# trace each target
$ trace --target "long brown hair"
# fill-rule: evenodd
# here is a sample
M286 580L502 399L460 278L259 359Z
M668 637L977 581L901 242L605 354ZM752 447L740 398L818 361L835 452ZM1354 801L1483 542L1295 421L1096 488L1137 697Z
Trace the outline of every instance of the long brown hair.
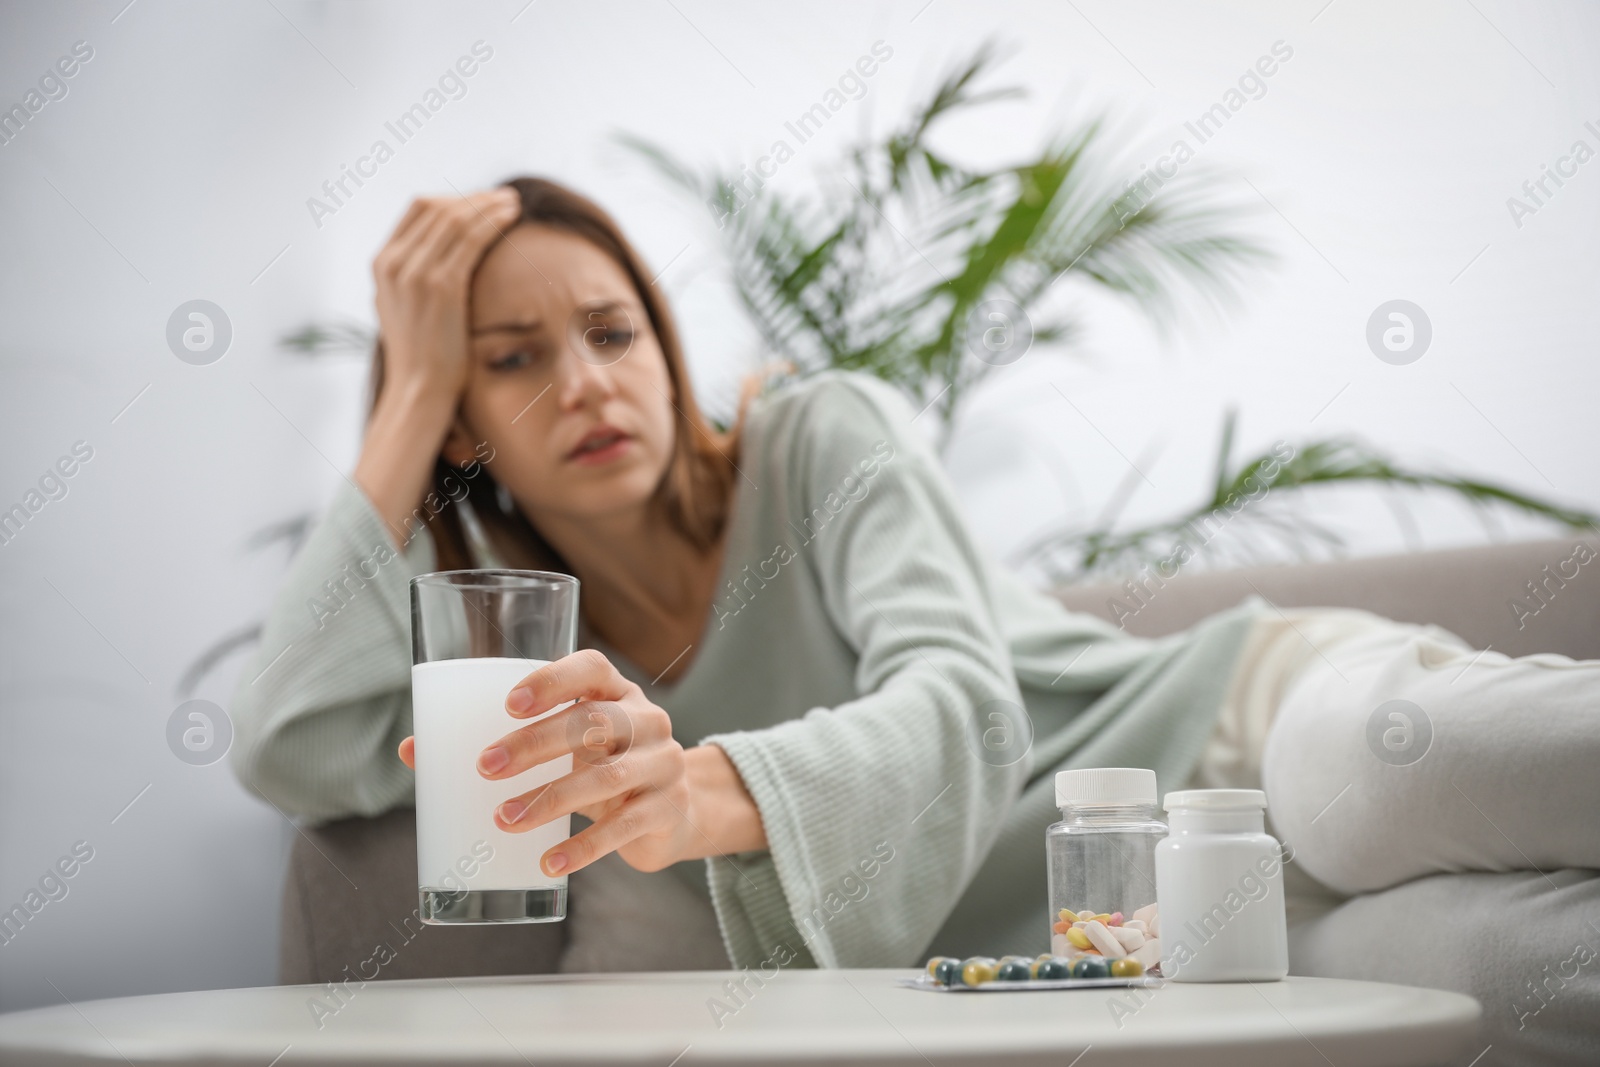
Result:
M752 391L747 382L733 427L724 433L710 424L698 407L675 326L666 303L656 291L637 252L604 209L568 188L542 178L518 177L502 183L518 192L523 210L516 224L533 223L563 230L587 239L616 261L630 277L665 358L671 380L675 413L674 454L650 501L670 524L702 552L715 544L728 518L745 411ZM485 566L467 534L461 508L469 507L492 552L507 566L572 573L569 566L531 523L483 465L475 461L464 467L453 466L441 454L436 460L430 490L413 516L421 522L407 527L430 531L440 571ZM381 337L374 346L369 419L384 385L384 353Z

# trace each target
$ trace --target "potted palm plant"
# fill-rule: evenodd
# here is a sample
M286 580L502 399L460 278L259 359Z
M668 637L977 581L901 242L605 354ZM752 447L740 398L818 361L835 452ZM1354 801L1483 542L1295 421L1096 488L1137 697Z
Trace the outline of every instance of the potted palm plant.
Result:
M1127 181L1134 172L1103 121L1094 119L1053 137L1038 156L998 168L970 167L937 151L932 136L949 119L1019 93L1013 88L979 88L996 57L988 44L950 71L898 129L854 145L818 187L794 194L715 170L698 171L659 146L629 134L620 139L690 199L712 209L735 291L765 345L799 376L831 366L869 372L901 386L923 410L937 411L940 443L947 442L961 404L994 369L1014 362L1034 346L1068 355L1076 323L1053 287L1068 275L1133 301L1159 325L1171 326L1188 295L1219 301L1238 299L1238 281L1272 257L1243 231L1244 212L1222 195L1216 176L1194 168L1153 190ZM1019 555L1062 582L1141 568L1169 546L1173 535L1218 512L1241 515L1267 537L1254 540L1257 556L1288 549L1296 558L1341 547L1339 535L1282 506L1236 511L1236 502L1270 493L1283 497L1321 485L1362 483L1415 490L1446 490L1479 507L1505 506L1573 528L1593 526L1597 516L1468 476L1413 469L1350 437L1315 440L1234 461L1235 413L1225 416L1212 483L1184 513L1142 527L1118 528L1119 506L1087 526L1054 530L1028 544Z

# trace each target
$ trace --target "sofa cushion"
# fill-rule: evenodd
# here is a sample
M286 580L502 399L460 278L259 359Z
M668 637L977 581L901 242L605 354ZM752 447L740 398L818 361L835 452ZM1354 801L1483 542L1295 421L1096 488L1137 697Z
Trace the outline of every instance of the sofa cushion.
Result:
M710 901L671 870L644 874L612 854L569 876L568 916L563 922L446 928L422 924L417 911L415 811L404 807L375 818L350 818L303 830L293 845L283 903L279 980L284 985L381 979L577 972L725 969L730 965ZM585 818L573 817L574 834L589 824Z
M551 973L557 970L566 935L564 922L447 928L422 924L418 911L415 811L404 807L374 818L351 818L299 830L292 847L284 895L278 980L283 984L360 982L379 979Z
M1182 630L1213 613L1229 608L1256 593L1281 607L1353 607L1403 622L1434 623L1460 636L1475 648L1491 648L1511 656L1551 651L1575 658L1600 658L1600 558L1581 565L1572 558L1580 540L1591 552L1600 552L1600 539L1590 536L1293 565L1277 565L1207 571L1192 564L1162 585L1146 582L1141 603L1128 593L1122 580L1060 587L1056 595L1070 608L1116 621L1114 605L1121 601L1125 629L1139 636L1158 636ZM1528 584L1535 583L1542 599L1535 597Z
M1418 879L1387 890L1356 896L1321 917L1290 928L1290 961L1292 974L1380 981L1453 990L1473 996L1484 1006L1479 1047L1492 1046L1475 1067L1592 1066L1600 1062L1600 870L1569 870L1442 874Z

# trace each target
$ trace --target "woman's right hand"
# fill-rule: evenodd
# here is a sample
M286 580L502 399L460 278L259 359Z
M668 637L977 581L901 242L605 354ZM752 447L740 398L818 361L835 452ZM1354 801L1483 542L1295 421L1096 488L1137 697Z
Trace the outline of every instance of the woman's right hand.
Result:
M385 388L425 388L454 409L467 382L469 342L469 288L473 272L487 248L520 213L520 200L513 188L501 187L462 198L416 198L374 261L375 299L385 356Z
M470 373L470 284L474 271L489 245L520 217L520 200L514 190L504 187L463 198L416 199L373 264L384 365L383 387L369 422L354 479L386 524L397 546L404 549L423 519L416 512L428 489L437 459L453 425Z

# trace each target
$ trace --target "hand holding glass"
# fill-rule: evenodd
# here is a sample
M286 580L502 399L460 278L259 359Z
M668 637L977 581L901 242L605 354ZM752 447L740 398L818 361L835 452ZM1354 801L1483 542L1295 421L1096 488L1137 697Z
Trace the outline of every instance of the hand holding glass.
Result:
M694 828L688 757L673 735L670 717L596 650L570 651L576 627L576 579L544 572L462 571L420 576L412 585L415 641L413 679L416 737L401 744L400 757L418 770L419 883L425 921L454 923L545 921L565 917L566 875L614 851L637 870L656 871L681 860L706 856L707 837ZM583 814L593 825L569 838L571 813ZM506 716L530 720L526 726L506 734Z

